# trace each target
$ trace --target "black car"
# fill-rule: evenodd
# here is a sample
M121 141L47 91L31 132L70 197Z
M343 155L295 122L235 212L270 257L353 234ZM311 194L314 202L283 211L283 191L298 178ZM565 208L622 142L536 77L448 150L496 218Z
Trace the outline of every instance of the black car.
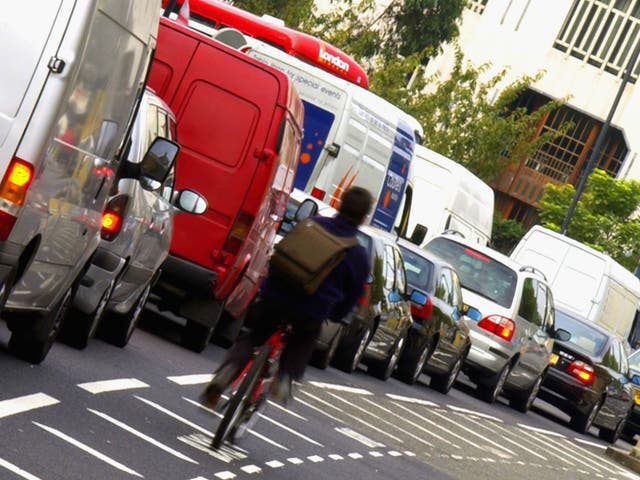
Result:
M543 381L539 397L561 409L571 417L570 426L581 434L587 432L592 425L599 427L599 437L608 442L613 443L619 438L632 405L632 396L628 377L629 367L625 345L615 334L606 330L587 320L556 307L555 312L556 327L569 331L572 337L567 341L555 340L550 367Z
M423 306L412 305L412 314L413 324L408 334L405 347L398 364L396 376L408 384L414 384L423 371L430 375L430 387L446 394L453 386L471 346L469 329L463 317L464 307L459 279L456 271L449 263L405 240L400 240L398 244L403 258L409 292L417 290L427 296L427 303Z

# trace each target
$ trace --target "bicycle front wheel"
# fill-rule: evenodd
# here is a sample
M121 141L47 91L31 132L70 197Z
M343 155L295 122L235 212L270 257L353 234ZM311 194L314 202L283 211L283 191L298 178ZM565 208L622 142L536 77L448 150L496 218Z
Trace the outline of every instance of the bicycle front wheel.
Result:
M264 345L254 359L251 366L245 375L233 396L229 401L223 417L218 426L211 444L212 448L218 449L235 429L240 421L247 406L250 401L255 388L265 368L272 347L269 345Z

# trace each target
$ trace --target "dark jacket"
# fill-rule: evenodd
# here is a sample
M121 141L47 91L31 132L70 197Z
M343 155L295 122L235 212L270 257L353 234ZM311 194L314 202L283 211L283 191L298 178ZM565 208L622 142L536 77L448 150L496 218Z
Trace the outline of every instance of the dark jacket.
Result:
M330 319L338 321L344 318L353 308L364 290L364 286L370 271L370 267L367 253L362 246L358 245L348 249L343 260L328 276L313 295L309 296L295 292L278 280L268 275L262 284L261 291L261 296L264 300L277 302L298 313L319 320ZM339 236L354 236L357 232L357 228L338 214L336 217L317 217L313 219L330 233Z

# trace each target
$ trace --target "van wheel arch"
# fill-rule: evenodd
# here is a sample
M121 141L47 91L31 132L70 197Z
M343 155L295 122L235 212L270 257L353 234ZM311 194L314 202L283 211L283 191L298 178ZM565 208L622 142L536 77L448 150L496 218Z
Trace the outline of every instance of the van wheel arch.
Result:
M17 270L15 279L14 283L18 282L24 274L28 268L35 257L40 245L42 236L38 235L33 238L25 248L19 258L17 265Z

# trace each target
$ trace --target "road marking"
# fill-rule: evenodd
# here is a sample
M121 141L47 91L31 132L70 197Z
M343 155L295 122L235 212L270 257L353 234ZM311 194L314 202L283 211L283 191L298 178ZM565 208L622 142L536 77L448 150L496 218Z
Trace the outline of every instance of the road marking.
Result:
M428 446L433 447L433 444L425 440L421 437L416 435L413 433L401 428L397 425L387 421L383 421L386 423L401 431L407 435L420 442ZM369 400L364 397L362 400L379 409L383 411L389 415L395 416L402 420L405 420L405 418L388 409Z
M310 462L317 463L325 461L323 460L325 459L317 455L313 455L307 457Z
M212 374L196 374L192 375L172 376L166 378L172 382L182 386L203 384L208 383L212 380L213 376Z
M335 427L336 431L357 441L370 448L384 447L385 445L355 431L349 428L345 427Z
M224 471L216 473L215 472L214 476L221 479L222 480L230 480L236 477L237 476L233 473L229 471Z
M574 441L590 446L605 450L609 447L608 446L586 440L576 437L574 437Z
M76 386L93 394L96 394L109 392L126 390L144 388L148 388L149 385L141 381L134 378L125 378L123 379L117 379L79 384Z
M192 422L165 408L151 401L139 396L134 395L135 398L150 406L163 413L179 421L184 424L189 426L211 437L215 436L212 432L202 427L197 424Z
M325 412L325 411L313 405L302 400L297 397L294 397L294 400L318 412L339 423L344 423L342 420Z
M417 455L413 452L410 451L406 451L402 453L405 453L403 454L409 457L414 457ZM429 454L428 456L430 456Z
M29 473L15 465L1 458L0 459L0 467L3 467L8 470L26 480L42 480L36 476Z
M297 465L299 465L305 462L299 458L295 457L291 457L293 458L289 458L286 460L292 464Z
M398 395L387 393L386 396L394 400L402 401L403 402L417 404L432 407L439 407L439 405L435 403L426 400Z
M517 424L518 427L534 432L543 434L562 438L566 438L566 436L557 432L535 427L525 424Z
M324 445L306 436L301 433L274 420L258 412L259 417L268 421L282 429L310 443L320 447L324 447Z
M272 445L285 451L289 451L288 448L258 433L251 429L248 429L247 432L256 437ZM198 407L199 408L217 416L221 419L222 415L215 411L204 406L197 402L183 396L182 399Z
M338 391L346 393L351 393L363 395L373 395L373 393L367 390L360 388L347 386L343 385L324 383L323 382L309 381L308 383L322 389Z
M308 421L306 418L282 406L277 403L270 400L266 402L271 406L275 407L289 414L290 415L294 416L294 417L304 421Z
M345 459L344 458L344 457L338 454L330 454L329 457L330 458L333 460L337 461Z
M436 433L404 418L404 421L424 432L445 443L456 449L460 449L461 447ZM396 406L401 409L423 421L425 421L430 424L438 428L444 429L426 418L403 406L396 402L391 402ZM452 433L445 429L446 432Z
M605 456L598 457L597 461L593 459L593 454L587 450L579 446L574 444L570 440L566 439L564 441L568 446L567 452L575 457L575 452L576 450L584 452L584 456L582 458L587 461L594 464L599 467L602 467L602 463L606 463L613 467L617 468L619 472L626 471L620 467L620 465L610 462Z
M248 474L258 474L262 472L262 468L261 468L256 465L249 465L241 467L241 470Z
M463 413L467 413L475 416L484 418L492 420L500 423L504 423L502 419L495 417L491 415L480 412L459 407L452 405L447 405L448 408L456 412Z
M284 463L281 462L277 460L271 460L273 461L266 462L266 465L272 468L277 469L275 468L280 468L284 466Z
M529 442L534 444L538 448L546 451L548 454L560 459L563 462L575 467L576 465L563 456L557 454L554 450L548 449L545 447L549 443L544 441L541 442L539 438L530 433L524 429L520 429L520 433L521 433L528 437L532 438L536 441L532 443L530 439ZM519 438L523 439L522 437Z
M377 451L372 451L368 453L373 457L377 458L385 456L383 454Z
M348 456L353 459L361 459L364 457L361 454L357 453L349 453Z
M388 454L393 457L398 457L402 456L402 453L397 451L392 451L394 450L390 451L389 450Z
M122 464L81 442L76 440L60 431L34 421L33 423L37 426L72 445L73 445L100 460L108 464L117 469L134 476L144 478L143 476L134 470Z
M149 436L104 413L88 408L88 411L100 417L118 427L132 434L158 448L180 459L197 465L198 462L168 446L161 443Z
M0 401L0 418L7 417L16 414L60 403L58 400L43 393L37 393L11 399Z
M234 460L243 460L247 458L247 451L235 446L224 445L220 448L216 450L211 448L211 436L201 435L203 434L194 433L189 435L177 437L178 441L182 442L217 459L226 463L230 463Z
M316 397L316 396L304 391L299 392L317 401L328 407L338 411L343 414L352 419L365 425L375 431L395 440L397 442L404 443L404 441L394 435L392 435L377 427L361 419L361 418L346 412L342 410L328 402L326 402L320 398Z

